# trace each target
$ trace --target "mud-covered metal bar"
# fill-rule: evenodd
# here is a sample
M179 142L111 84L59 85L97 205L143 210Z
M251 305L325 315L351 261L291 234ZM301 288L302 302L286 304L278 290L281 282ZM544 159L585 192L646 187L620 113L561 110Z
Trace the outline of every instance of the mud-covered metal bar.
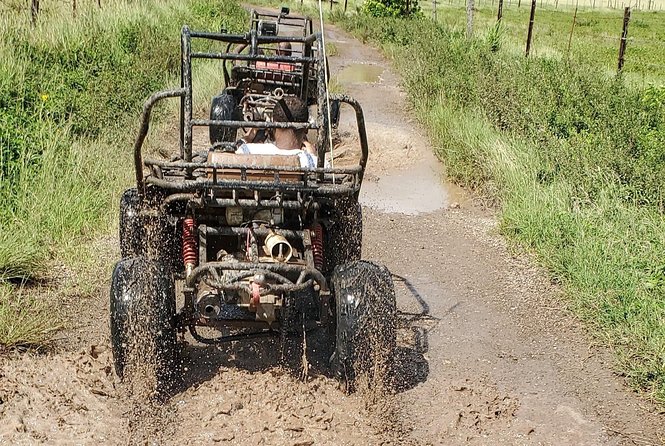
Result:
M264 200L244 199L206 198L205 200L201 197L194 193L176 193L170 195L164 199L163 206L167 206L171 203L184 201L195 207L201 208L205 206L224 207L235 207L237 206L245 208L276 208L300 210L303 209L319 209L319 204L315 202L310 203L305 201L305 203L293 200Z
M191 72L191 40L189 27L185 25L182 29L182 77L183 87L186 92L184 99L183 113L184 125L183 145L184 150L183 157L186 161L191 161L192 157L192 128L191 123L193 111L192 73Z
M217 182L211 181L184 180L180 182L176 182L165 179L160 179L152 177L147 177L146 182L169 191L188 192L195 192L204 189L232 189L245 190L299 192L314 194L318 196L350 195L357 192L357 188L355 184L347 185L322 185L310 187L306 187L301 183L287 183L263 181L219 180Z
M245 121L223 120L196 119L191 121L191 126L209 126L213 125L240 128L263 128L267 129L274 128L299 129L316 129L318 124L305 122L277 122L255 121Z
M359 178L358 189L361 186L363 178L364 171L367 164L369 153L367 136L366 132L366 128L363 111L361 105L353 98L347 95L333 94L330 97L331 101L336 100L340 102L348 104L353 107L356 115L356 119L359 136L359 140L361 147L361 158L359 164L361 168L359 172Z
M231 227L218 227L206 226L207 234L215 236L220 235L235 235L244 236L251 232L260 237L265 237L271 233L275 233L283 236L288 239L295 240L303 239L304 231L280 229L276 228L265 228L261 227L257 228Z
M311 57L291 56L263 55L242 54L221 52L216 53L206 52L195 52L190 55L194 59L211 59L234 60L242 61L265 62L301 63L305 62L310 63L315 62L316 58Z
M327 281L320 271L300 265L285 263L266 263L236 262L209 262L195 268L186 280L186 286L191 287L200 280L202 275L212 270L227 271L225 270L242 271L253 271L257 272L264 271L281 274L299 274L297 285L304 283L305 279L311 276L320 286L322 290L328 290ZM291 282L285 277L286 283Z
M344 168L308 168L289 166L277 166L267 165L261 166L249 167L250 170L257 170L269 172L297 172L305 174L309 173L348 174L356 174L360 172L362 166L355 166ZM150 159L145 161L145 165L151 165L173 169L198 168L217 169L221 170L226 169L234 170L235 169L248 169L247 165L237 164L225 164L198 162L190 162L159 160L154 160Z
M186 94L186 90L180 89L167 90L155 93L144 103L141 119L141 123L137 137L134 144L134 158L137 189L140 195L144 195L143 165L142 154L142 147L148 132L149 128L151 113L153 106L159 101L167 98L182 97Z
M228 42L238 44L248 43L251 40L250 33L240 34L229 34L209 32L191 31L189 35L193 38L199 38L218 41ZM257 43L277 43L281 42L304 43L312 43L317 40L317 36L321 33L314 33L305 37L291 36L261 36L257 35Z

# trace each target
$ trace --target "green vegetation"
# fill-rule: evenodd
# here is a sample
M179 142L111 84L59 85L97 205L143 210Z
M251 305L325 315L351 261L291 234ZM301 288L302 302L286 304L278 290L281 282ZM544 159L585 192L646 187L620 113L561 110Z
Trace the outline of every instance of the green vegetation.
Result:
M622 28L623 9L582 9L578 11L569 54L568 45L573 19L574 9L555 8L553 4L542 6L539 2L534 23L532 55L559 60L570 58L575 65L584 64L598 67L597 75L601 78L616 71L619 42ZM645 87L652 83L665 83L665 49L663 45L663 13L633 10L628 32L627 50L624 71L629 81L639 87ZM524 1L519 9L516 2L504 3L501 33L505 50L518 54L524 54L529 16L530 2ZM437 19L441 24L453 29L466 29L466 14L464 4L456 0L453 5L442 1L437 9ZM492 2L483 2L474 15L474 27L478 36L482 35L495 24L497 11ZM423 2L423 13L428 17L432 17L431 2Z
M28 10L18 8L0 17L0 141L0 313L0 345L34 344L52 332L53 321L44 307L25 297L19 289L5 282L41 279L52 260L71 264L77 261L78 245L115 228L117 201L121 190L130 184L132 176L131 145L143 101L152 92L178 83L173 77L179 74L179 48L180 30L183 24L202 29L228 28L237 32L245 27L245 11L235 2L216 0L149 0L138 2L117 0L103 2L104 8L98 9L95 2L79 2L77 16L73 18L65 3L43 1L37 27L30 27ZM28 307L36 320L33 325L18 322Z
M342 20L342 24L361 38L381 44L401 74L416 113L429 130L436 149L453 180L482 192L500 203L501 228L507 236L535 254L567 291L573 308L618 355L620 368L635 386L649 393L657 400L665 403L665 225L663 187L665 176L665 87L638 89L592 65L544 57L525 58L507 47L500 30L492 29L483 36L467 41L462 29L435 24L429 19L375 19L355 14ZM665 17L658 15L660 27L665 30Z
M6 349L18 346L41 346L52 335L63 327L62 323L54 313L49 301L34 293L28 295L7 284L0 283L0 352Z
M417 1L401 0L365 0L362 4L361 11L365 14L375 17L405 17L418 13L420 9Z

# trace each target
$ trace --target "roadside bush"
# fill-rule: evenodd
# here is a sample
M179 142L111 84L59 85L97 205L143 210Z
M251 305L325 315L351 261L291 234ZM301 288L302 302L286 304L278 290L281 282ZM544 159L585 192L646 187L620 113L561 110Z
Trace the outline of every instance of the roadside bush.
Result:
M363 13L373 17L404 17L418 14L420 10L417 0L412 0L409 2L406 0L365 0L362 5L361 10Z

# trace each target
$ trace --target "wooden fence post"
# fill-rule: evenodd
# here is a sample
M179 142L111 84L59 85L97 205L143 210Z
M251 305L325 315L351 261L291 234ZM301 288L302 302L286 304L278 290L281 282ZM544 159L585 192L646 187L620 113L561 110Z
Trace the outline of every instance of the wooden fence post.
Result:
M75 18L76 18L77 14L77 2L76 0L72 0L72 17Z
M503 4L503 0L498 0L498 8L497 17L497 21L501 21L502 17Z
M432 0L433 10L433 19L435 23L437 20L437 0Z
M344 3L344 13L348 12L347 11L347 8L348 0L345 0ZM407 11L408 9L408 1L407 3Z
M102 8L101 1L102 0L97 0L97 5L100 10Z
M619 53L618 60L618 73L621 73L624 64L624 60L626 45L627 38L628 26L630 19L631 12L629 7L625 7L624 12L622 33L620 41Z
M576 4L571 29L569 36L567 48L567 57L569 58L570 51L573 33L576 22L576 17L578 10L578 4Z
M466 34L467 38L471 38L473 33L473 16L474 4L474 0L467 0L466 12L467 14L467 27Z
M532 0L530 14L530 19L528 29L525 56L528 57L530 53L531 44L534 20L535 15L536 3L537 0Z
M31 0L31 22L34 27L36 24L39 12L39 0Z

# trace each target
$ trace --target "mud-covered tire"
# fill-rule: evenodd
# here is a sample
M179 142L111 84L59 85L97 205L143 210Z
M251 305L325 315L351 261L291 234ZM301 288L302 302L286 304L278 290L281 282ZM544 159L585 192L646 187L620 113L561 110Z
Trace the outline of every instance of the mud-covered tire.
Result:
M326 229L326 268L328 272L332 272L336 266L359 260L361 259L362 243L362 209L360 203L354 199L343 199L336 202L330 219L331 223Z
M119 238L121 254L121 258L128 258L143 255L145 249L144 242L145 238L144 227L140 214L141 199L135 187L127 190L123 194L120 201L119 232Z
M335 351L332 358L333 371L346 383L348 391L354 391L359 378L365 377L370 385L385 385L390 382L394 356L396 347L396 297L390 272L383 266L365 261L356 261L336 267L332 276L331 283L335 299L336 326L335 333Z
M177 271L182 268L181 251L181 229L180 222L176 225L169 222L169 218L161 209L161 198L159 194L152 193L144 201L138 194L136 188L132 188L125 191L120 199L119 237L121 258L142 257L156 261L173 271ZM150 217L144 216L141 212L144 206L148 212Z
M234 95L225 91L220 94L213 97L210 110L210 120L241 120L238 111L238 104ZM213 125L209 127L209 136L211 144L222 142L232 142L236 141L237 129L229 127Z
M172 321L175 315L175 291L173 278L169 272L158 264L138 256L118 261L113 271L110 295L110 319L113 360L117 375L122 379L136 376L144 382L154 386L153 391L162 392L169 390L179 379L176 331Z

